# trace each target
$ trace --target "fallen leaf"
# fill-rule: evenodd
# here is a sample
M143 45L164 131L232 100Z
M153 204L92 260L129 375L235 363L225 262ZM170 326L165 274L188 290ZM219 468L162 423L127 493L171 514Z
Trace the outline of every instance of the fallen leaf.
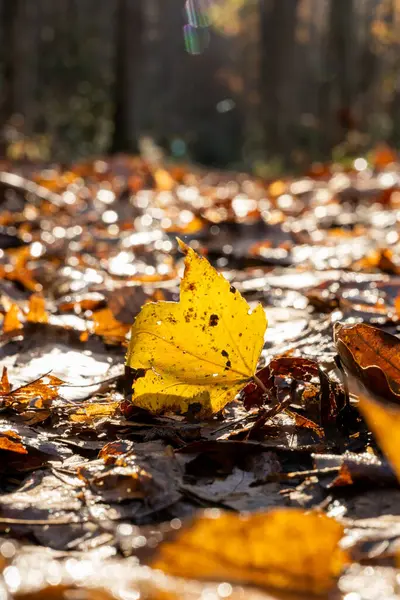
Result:
M305 427L310 427L321 433L320 425L325 426L334 421L338 410L337 402L340 398L334 385L325 372L321 370L316 361L300 357L292 357L284 356L273 359L266 367L257 372L257 377L264 385L267 391L267 395L252 381L247 384L239 396L248 410L255 406L262 406L267 401L276 403L278 396L278 387L279 381L291 381L305 386L300 399L307 410L308 418L303 415L293 414L297 425ZM310 382L315 381L315 385Z
M29 310L27 316L27 321L34 323L48 323L48 315L46 311L45 305L45 301L43 296L36 294L32 294L29 300Z
M399 481L400 481L400 459L399 448L400 426L400 411L399 407L388 402L384 403L371 397L362 391L357 382L350 378L350 389L358 394L359 403L358 407L367 422L368 426L375 436L380 447L388 459L394 470Z
M261 304L252 311L247 303L237 290L202 257L196 254L191 248L180 242L180 247L186 255L184 276L181 283L180 303L168 302L148 303L142 309L132 326L126 364L139 374L133 386L132 400L134 404L155 412L174 411L185 413L193 403L198 414L209 415L222 409L254 375L263 345L267 320Z
M10 389L7 376L3 370L2 385L0 392L0 396L4 406L12 407L15 411L23 415L27 423L32 425L47 419L50 413L48 410L52 403L58 396L58 387L64 383L61 379L51 375L44 376L35 381L19 387L14 390Z
M363 323L354 325L346 326L337 323L334 330L335 344L343 364L350 374L354 376L371 392L375 395L400 403L400 339L379 329Z
M8 377L8 372L6 367L3 367L3 370L0 385L0 394L8 394L11 390L11 386Z
M3 326L3 333L10 333L18 330L23 328L23 325L20 319L21 315L21 312L17 304L12 303L6 313L4 317Z
M342 525L321 513L304 511L300 509L277 509L269 512L241 515L218 511L207 511L178 533L174 541L163 543L152 566L174 576L213 580L232 581L301 592L320 594L328 592L348 561L348 555L338 546L345 530Z
M93 313L92 317L94 322L94 333L102 337L106 340L118 342L124 341L130 326L117 320L109 308L105 308Z
M21 437L15 432L11 430L0 431L0 450L5 450L19 454L26 454L28 453L26 449L22 443Z

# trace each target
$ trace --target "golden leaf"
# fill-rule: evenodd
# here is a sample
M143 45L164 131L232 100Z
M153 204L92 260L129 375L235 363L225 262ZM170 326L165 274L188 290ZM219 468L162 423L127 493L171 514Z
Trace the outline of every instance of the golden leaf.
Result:
M32 294L29 300L29 310L27 316L27 321L34 323L48 323L48 315L46 311L45 305L45 301L43 296L36 294Z
M207 511L178 533L174 541L163 543L152 566L174 576L212 580L231 581L317 594L327 593L348 561L347 553L338 546L343 534L343 526L322 513L306 512L301 509L277 509L269 512L241 515L218 511Z
M185 413L191 405L202 416L214 413L222 409L254 375L263 345L267 320L261 304L252 311L247 303L237 290L202 257L184 244L179 242L186 255L184 276L181 283L179 303L171 302L148 303L143 306L131 329L131 339L128 350L126 364L141 375L134 383L132 399L135 405L156 412L175 411Z
M92 318L94 322L94 332L108 341L123 342L129 330L129 326L117 320L109 308L104 308L93 313Z
M358 394L359 402L358 408L364 417L367 423L369 428L375 436L382 450L391 464L400 482L400 459L399 448L400 426L400 408L390 403L376 400L360 390L360 387L351 379L350 389Z
M18 330L23 328L23 325L20 319L21 315L21 312L17 304L13 303L9 308L6 313L4 317L3 326L3 333L10 333Z

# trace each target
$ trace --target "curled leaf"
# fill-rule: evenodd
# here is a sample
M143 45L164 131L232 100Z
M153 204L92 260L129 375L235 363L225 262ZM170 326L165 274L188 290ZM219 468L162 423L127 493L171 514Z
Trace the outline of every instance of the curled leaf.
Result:
M400 339L379 329L363 323L350 326L337 324L334 332L335 344L341 359L347 371L356 378L373 394L400 404Z
M174 411L183 413L191 409L203 416L212 414L222 409L254 375L264 340L264 334L267 323L263 308L259 305L252 311L247 303L237 290L202 257L180 241L181 249L186 253L185 270L180 290L180 303L166 302L149 303L144 306L132 326L126 364L138 374L133 387L132 399L135 405L156 412Z

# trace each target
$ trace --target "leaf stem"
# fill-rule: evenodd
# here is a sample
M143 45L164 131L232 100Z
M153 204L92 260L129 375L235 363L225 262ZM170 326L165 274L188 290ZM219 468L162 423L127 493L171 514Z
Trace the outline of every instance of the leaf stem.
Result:
M263 393L267 393L267 389L263 383L257 376L258 375L253 375L252 379L263 392Z

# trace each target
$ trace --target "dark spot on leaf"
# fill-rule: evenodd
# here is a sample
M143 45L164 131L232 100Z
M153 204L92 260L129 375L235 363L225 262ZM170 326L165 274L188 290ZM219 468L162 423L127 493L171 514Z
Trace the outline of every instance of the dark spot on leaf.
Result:
M188 285L188 289L191 291L195 291L196 287L196 284L193 282L192 282Z
M214 327L218 324L219 318L219 316L215 314L212 314L210 317L209 322L209 326Z
M226 359L229 355L227 351L226 350L222 350L221 352L222 356L226 357Z
M230 287L230 290L228 290L232 293L236 293L237 290L236 289L232 284Z
M227 369L231 368L231 362L229 359L226 363L225 370L229 370Z

